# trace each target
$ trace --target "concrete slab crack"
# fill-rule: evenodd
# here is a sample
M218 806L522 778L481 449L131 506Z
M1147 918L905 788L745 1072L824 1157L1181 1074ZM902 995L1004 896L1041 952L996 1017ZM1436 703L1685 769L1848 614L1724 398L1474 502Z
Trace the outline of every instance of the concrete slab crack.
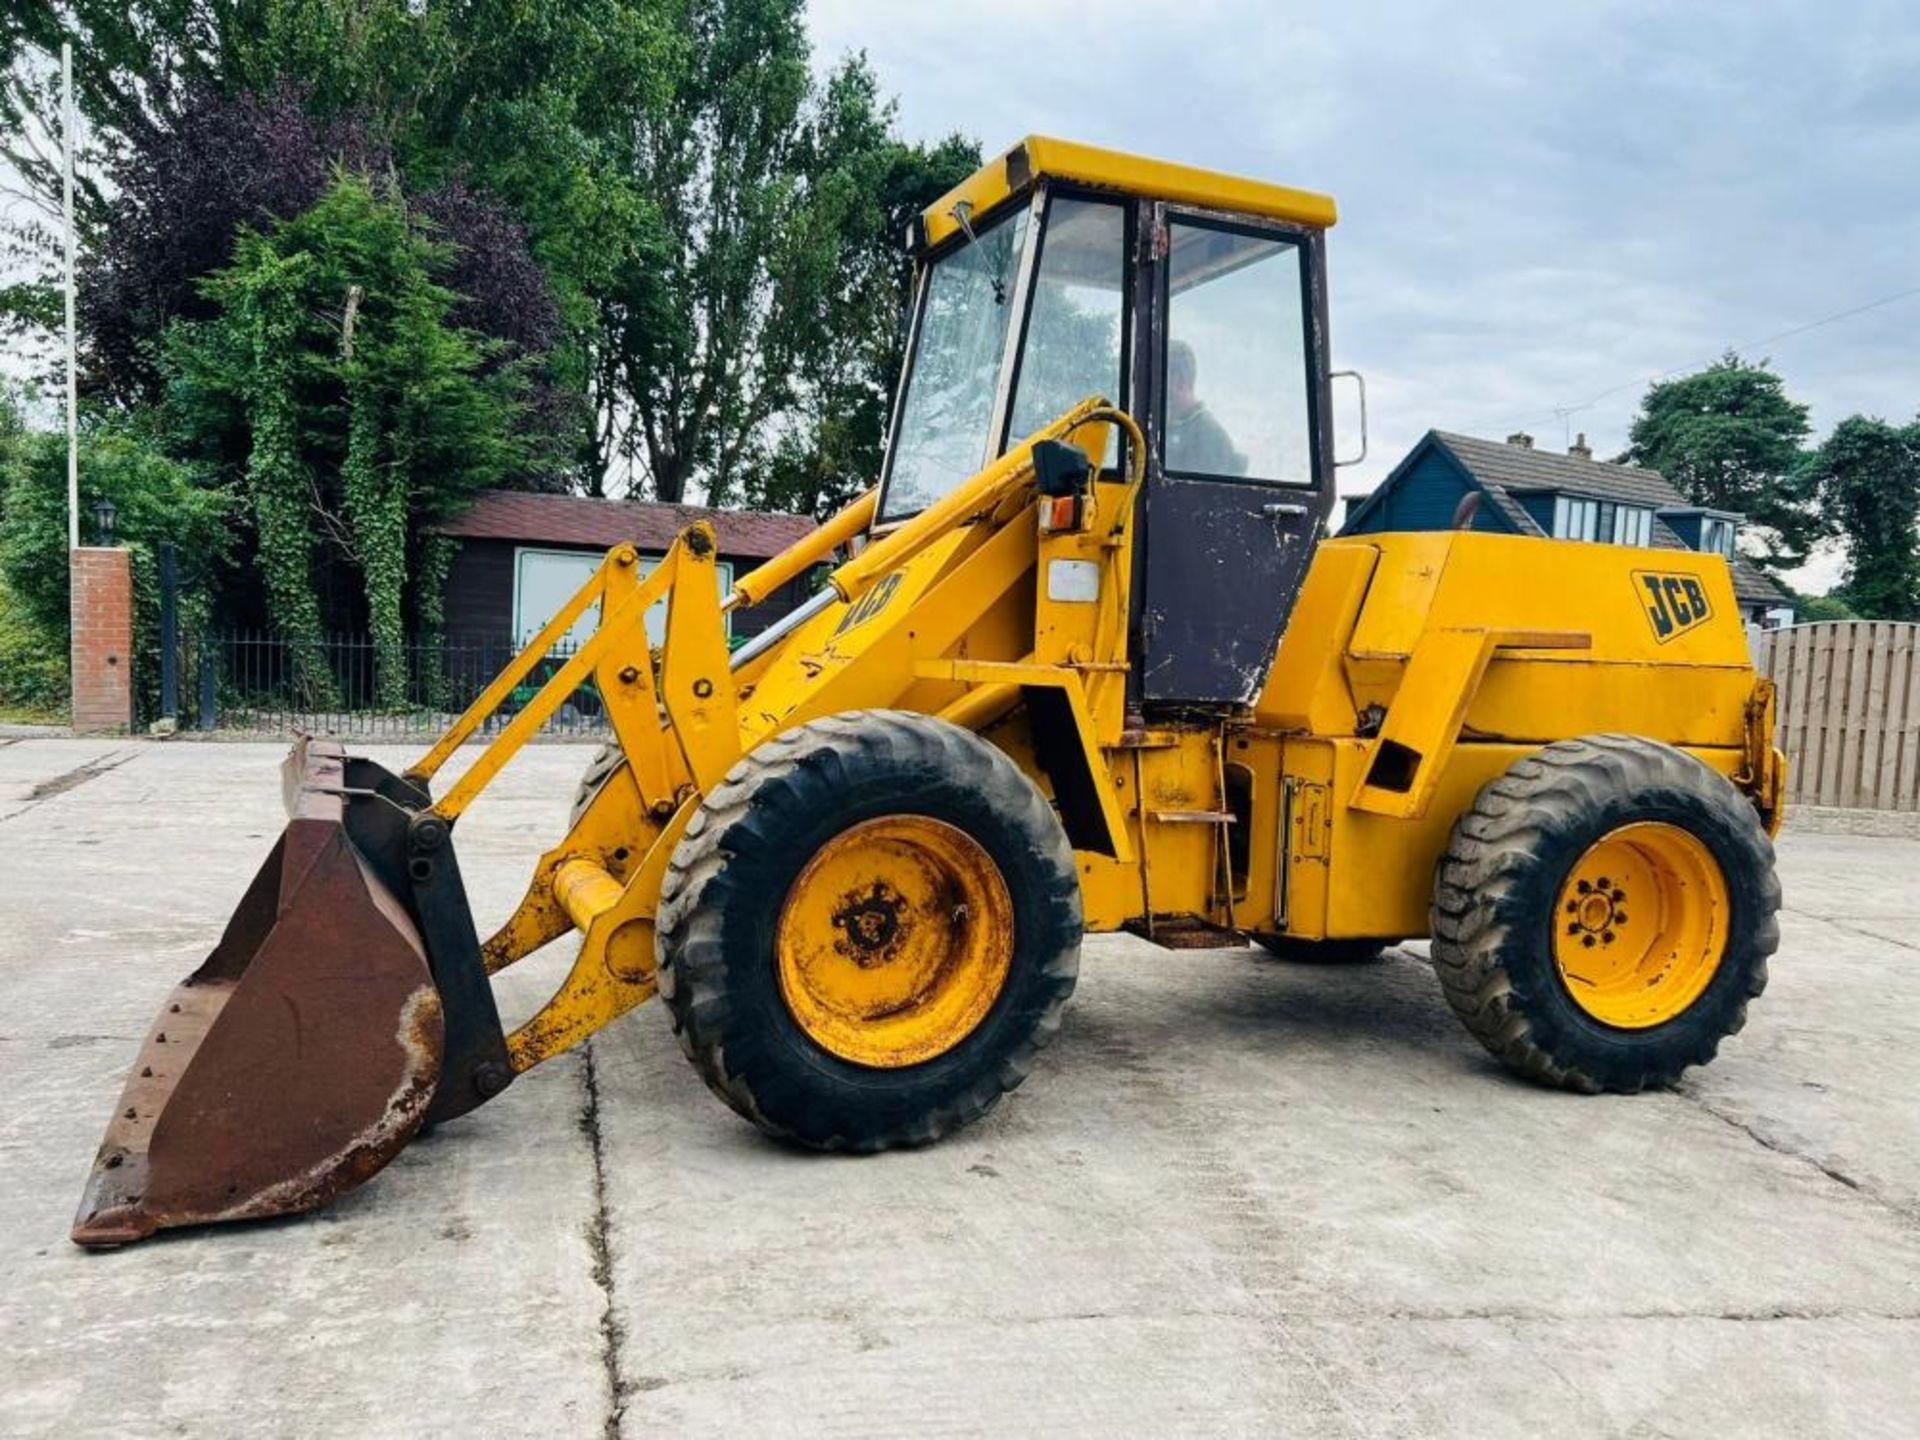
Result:
M133 758L138 751L132 748L122 751L112 751L88 761L73 769L38 783L28 791L22 804L0 816L0 823L20 816L46 800L68 792L87 782L120 766Z
M1866 1200L1890 1212L1908 1228L1920 1228L1920 1213L1913 1206L1880 1194L1871 1185L1835 1166L1797 1149L1718 1107L1701 1096L1683 1087L1674 1092L1717 1120L1742 1133L1764 1149L1800 1162Z
M1786 906L1781 906L1784 912L1829 925L1861 938L1895 946L1907 950L1920 951L1920 945L1853 924L1841 918Z
M579 1127L590 1143L594 1212L585 1234L593 1262L592 1275L603 1296L604 1307L600 1323L602 1367L608 1394L608 1411L603 1430L605 1440L618 1440L625 1408L637 1386L624 1375L625 1332L616 1308L610 1234L605 1143L600 1121L600 1098L594 1048L590 1041L582 1046L583 1107Z

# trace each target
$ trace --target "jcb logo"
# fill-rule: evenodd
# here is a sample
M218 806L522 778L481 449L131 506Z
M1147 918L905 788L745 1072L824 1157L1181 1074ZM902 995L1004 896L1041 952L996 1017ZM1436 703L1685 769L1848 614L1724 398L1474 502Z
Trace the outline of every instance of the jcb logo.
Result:
M834 632L836 637L863 623L884 609L896 593L900 583L900 573L894 572L882 578L856 603L851 607Z
M1636 571L1633 576L1637 592L1659 643L1663 643L1709 619L1712 611L1704 589L1697 575Z

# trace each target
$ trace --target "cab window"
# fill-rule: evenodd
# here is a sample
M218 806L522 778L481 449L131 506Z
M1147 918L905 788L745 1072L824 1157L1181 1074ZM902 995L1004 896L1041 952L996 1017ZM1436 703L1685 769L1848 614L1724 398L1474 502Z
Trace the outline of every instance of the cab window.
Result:
M1169 228L1167 349L1162 403L1163 467L1167 473L1308 486L1315 481L1308 381L1308 333L1300 247L1279 237L1197 222L1175 222Z
M884 522L907 517L939 499L979 470L986 461L1005 340L1013 315L1015 282L1028 222L1024 207L934 265L929 279L880 518Z
M1125 403L1123 361L1126 212L1119 204L1056 195L1047 208L1027 330L1021 352L1006 442L1014 446L1084 399L1098 394L1117 404Z

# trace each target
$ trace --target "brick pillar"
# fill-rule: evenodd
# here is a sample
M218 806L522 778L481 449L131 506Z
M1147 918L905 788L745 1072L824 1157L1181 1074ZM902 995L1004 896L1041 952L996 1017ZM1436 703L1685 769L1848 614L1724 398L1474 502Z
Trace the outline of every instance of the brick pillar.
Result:
M131 672L132 626L132 590L130 552L122 548L89 547L71 551L71 663L72 727L76 733L128 733L133 723Z

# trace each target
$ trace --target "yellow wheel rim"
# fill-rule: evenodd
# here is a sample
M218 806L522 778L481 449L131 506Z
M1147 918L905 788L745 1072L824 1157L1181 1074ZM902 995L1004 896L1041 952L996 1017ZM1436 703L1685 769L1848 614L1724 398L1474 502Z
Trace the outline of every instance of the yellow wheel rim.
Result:
M795 1020L816 1043L842 1059L878 1069L920 1064L949 1051L979 1026L1004 988L1012 957L1013 910L1004 880L989 853L964 831L931 817L899 814L853 825L821 847L795 881L780 912L775 957L782 994Z
M1583 1011L1602 1023L1621 1029L1642 1029L1660 1025L1684 1012L1708 987L1724 956L1729 909L1727 883L1706 844L1687 830L1663 822L1639 822L1616 828L1591 845L1574 865L1558 895L1554 917L1554 958L1567 990Z

